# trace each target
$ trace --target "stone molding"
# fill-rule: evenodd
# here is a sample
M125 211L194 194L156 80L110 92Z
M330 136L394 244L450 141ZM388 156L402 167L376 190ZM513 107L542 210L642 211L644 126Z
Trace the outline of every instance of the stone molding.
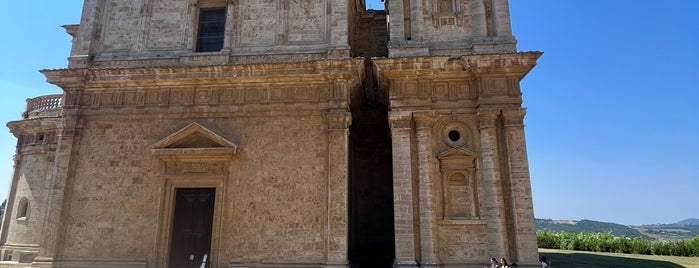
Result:
M348 59L344 60L327 60L291 63L181 67L125 68L97 69L76 69L42 70L49 82L62 87L65 92L63 101L65 110L78 108L91 109L133 109L175 107L215 107L222 112L239 110L242 105L252 104L270 108L296 103L311 103L326 102L329 108L348 108L351 97L358 94L352 92L361 90L364 71L364 59Z
M481 109L477 111L477 118L479 126L479 129L489 128L493 128L496 127L496 123L497 119L500 114L500 110L498 109Z
M440 57L385 58L373 60L379 87L388 90L391 108L408 107L421 109L430 108L475 108L481 105L521 105L521 94L519 82L534 66L541 52L523 52L521 53L473 55L464 56L456 58Z
M324 118L326 123L328 127L328 131L337 130L347 130L350 126L352 122L352 116L350 112L335 112L332 111L324 113Z
M413 112L413 121L415 122L415 126L416 130L429 129L433 127L435 120L435 112L432 110L428 111L419 111Z
M157 156L166 161L172 162L176 161L185 162L206 162L225 161L230 159L238 152L239 148L236 144L211 130L202 126L197 123L190 123L190 124L150 146L152 154Z
M392 111L390 112L389 113L389 121L391 129L411 129L412 117L412 113L410 112L398 111Z
M504 122L504 126L507 127L521 127L525 126L523 121L526 114L526 108L520 108L518 109L504 109L502 110L502 114Z

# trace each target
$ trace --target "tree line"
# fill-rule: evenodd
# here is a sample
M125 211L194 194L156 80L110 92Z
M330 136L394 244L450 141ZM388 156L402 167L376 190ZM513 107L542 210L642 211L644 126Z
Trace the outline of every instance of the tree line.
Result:
M637 254L650 255L659 255L680 256L699 257L699 235L687 240L673 241L654 241L641 237L636 237L614 236L611 232L601 233L580 233L560 232L556 233L549 231L537 231L537 241L540 248L584 251Z

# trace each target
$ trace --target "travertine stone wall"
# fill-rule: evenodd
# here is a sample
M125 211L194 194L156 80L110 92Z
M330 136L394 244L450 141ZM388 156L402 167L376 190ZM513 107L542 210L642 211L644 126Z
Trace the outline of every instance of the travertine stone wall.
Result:
M120 267L166 267L172 212L172 191L177 187L215 187L217 192L211 261L215 267L245 267L261 263L333 267L347 266L347 181L349 124L352 120L348 107L358 94L364 71L363 59L235 66L126 69L69 69L44 71L50 81L64 88L62 127L55 150L62 160L54 163L21 163L21 168L49 167L55 171L50 177L48 200L42 201L50 211L32 234L41 238L38 257L34 260L37 267L67 266ZM192 123L196 123L235 143L238 152L228 160L187 160L186 155L164 158L154 153L154 144ZM23 242L21 227L13 223L9 243ZM25 187L20 180L17 192L23 194ZM34 161L29 155L24 161Z
M348 12L350 3L346 0L275 0L253 1L197 0L133 0L123 1L87 0L84 5L83 14L78 32L75 36L76 47L71 52L70 67L82 67L91 64L115 66L107 61L121 61L123 66L192 65L186 61L180 61L179 58L194 55L197 23L200 8L217 7L226 7L227 11L225 35L223 49L219 52L202 53L206 56L217 55L223 58L218 64L235 63L248 63L251 55L288 55L284 57L278 57L273 61L293 61L328 58L345 58L349 56ZM211 64L211 58L199 64ZM156 62L143 62L146 58ZM300 57L295 54L307 54Z
M81 152L76 158L75 182L71 198L70 216L71 222L67 227L63 251L66 259L88 258L149 259L159 230L154 220L159 218L161 201L161 195L167 175L163 173L161 160L151 155L147 147L192 121L217 127L222 134L232 138L242 149L242 153L224 167L228 175L225 184L225 192L216 194L224 198L223 225L220 259L229 262L249 262L272 261L311 263L324 263L326 237L324 232L327 201L326 184L326 131L322 116L316 113L307 115L269 116L248 116L201 119L201 115L192 114L186 118L157 119L144 116L137 120L112 118L107 119L87 118L83 130L84 136L77 149ZM106 155L105 150L113 152Z
M28 112L24 120L7 124L19 139L14 173L0 240L0 258L15 266L48 267L168 267L177 188L215 188L209 263L214 267L347 267L350 256L354 265L480 267L489 256L505 257L523 267L534 267L538 259L523 119L525 115L519 81L533 68L541 52L516 53L507 0L386 0L387 11L367 11L362 0L86 0L80 24L64 26L74 39L67 69L42 71L49 82L64 89L59 110L56 96L50 96L54 107ZM222 51L194 53L200 9L225 6L226 19ZM28 216L17 219L21 199L29 202Z
M386 22L387 17L385 11L369 10L365 10L365 7L357 2L350 10L350 13L352 26L349 31L350 35L351 57L384 57L388 55L387 43L388 41L388 26Z
M52 118L33 119L8 123L9 128L18 137L17 152L14 158L15 162L11 186L7 200L3 221L1 238L3 246L0 253L2 260L9 260L24 263L31 262L37 254L41 238L41 232L45 223L46 207L46 195L49 189L53 172L51 166L55 158L54 153L56 146L56 121L51 114ZM26 212L25 216L21 217L20 213ZM24 206L26 210L22 211Z
M7 215L13 223L8 230L8 234L7 241L12 241L13 244L20 245L35 246L39 244L39 238L43 217L45 196L46 178L49 164L45 152L36 152L23 154L19 163L18 178L14 206L11 214ZM22 218L18 218L18 212L19 202L22 198L26 198L29 204L26 217Z
M439 55L458 56L468 54L501 53L510 53L516 51L516 41L511 32L508 0L426 0L406 0L404 1L389 1L389 7L391 34L389 45L389 53L390 57L431 56Z
M379 86L389 90L391 127L393 143L395 224L396 230L396 263L403 267L414 267L418 265L454 265L477 266L487 256L502 256L522 266L535 265L537 256L535 232L532 224L534 220L523 127L524 111L521 107L521 95L519 81L534 65L540 53L514 53L509 54L464 56L459 58L431 57L374 59L374 68L377 72ZM457 199L450 198L455 193L463 196Z

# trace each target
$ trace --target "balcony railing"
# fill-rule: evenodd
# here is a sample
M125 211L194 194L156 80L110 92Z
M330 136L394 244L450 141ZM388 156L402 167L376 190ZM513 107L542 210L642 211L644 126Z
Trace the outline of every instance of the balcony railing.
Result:
M61 110L62 100L62 94L55 94L53 95L47 95L29 99L27 99L27 106L26 110L22 115L23 119L27 119L47 117L54 117L59 116Z

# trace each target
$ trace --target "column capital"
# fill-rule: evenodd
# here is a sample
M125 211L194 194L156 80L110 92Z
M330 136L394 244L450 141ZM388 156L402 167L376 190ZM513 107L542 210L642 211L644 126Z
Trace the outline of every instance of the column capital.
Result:
M431 110L429 111L421 111L413 112L413 120L415 124L415 126L417 130L424 129L428 129L432 128L433 125L435 120L434 117L435 113Z
M344 130L348 129L352 121L352 117L350 112L343 111L341 112L330 111L324 113L324 119L327 125L329 131L334 130Z
M393 129L410 129L411 127L412 117L412 113L411 112L403 111L392 111L390 112L389 113L389 119L390 127Z
M503 109L502 112L505 127L521 126L525 126L524 125L523 121L526 114L526 109L524 108L515 108L513 109Z
M491 128L496 126L496 121L498 117L500 114L500 110L498 109L482 109L477 111L477 118L479 126L480 129L485 128Z

